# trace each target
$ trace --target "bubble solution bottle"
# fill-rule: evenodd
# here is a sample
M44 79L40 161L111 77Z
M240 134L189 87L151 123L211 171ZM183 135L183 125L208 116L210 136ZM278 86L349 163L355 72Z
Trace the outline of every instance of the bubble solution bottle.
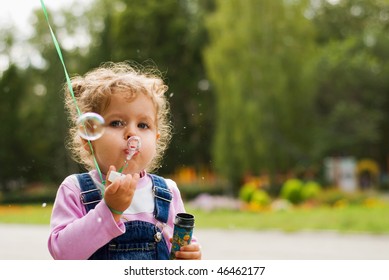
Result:
M194 226L194 222L195 220L193 215L186 213L178 213L175 218L172 245L172 247L170 255L170 259L172 260L176 259L175 254L183 246L190 244L192 237L193 230Z

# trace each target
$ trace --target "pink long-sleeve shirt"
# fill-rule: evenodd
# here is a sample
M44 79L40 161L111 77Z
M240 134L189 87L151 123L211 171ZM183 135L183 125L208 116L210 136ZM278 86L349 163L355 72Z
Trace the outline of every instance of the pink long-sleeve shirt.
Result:
M173 234L174 218L177 213L185 212L184 205L178 188L175 182L169 179L165 180L173 196L169 211L169 217L168 221L165 225L155 219L153 215L154 205L154 200L152 194L152 182L149 176L144 175L139 181L135 193L133 200L130 206L124 213L121 220L117 222L114 220L111 212L103 199L98 203L95 208L87 213L80 199L80 186L78 181L76 175L70 175L63 181L58 190L52 213L50 225L51 231L48 242L48 248L50 253L54 259L70 259L74 260L83 259L87 259L98 249L107 243L112 239L124 233L125 229L124 222L129 221L140 220L152 223L156 225L161 229L170 250L171 244L169 241ZM96 170L89 171L89 173L98 188L104 189Z

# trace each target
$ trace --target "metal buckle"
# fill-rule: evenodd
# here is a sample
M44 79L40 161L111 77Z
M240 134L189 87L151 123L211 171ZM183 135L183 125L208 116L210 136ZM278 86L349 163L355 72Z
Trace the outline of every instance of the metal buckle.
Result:
M103 199L100 199L88 202L85 202L85 198L84 194L90 193L91 192L98 191L100 193L100 197L102 196L101 194L101 190L96 188L97 189L88 190L80 193L80 195L81 201L83 205L87 205L99 202Z
M156 198L169 202L171 202L173 197L172 192L170 190L156 186L154 186L153 189L153 193ZM166 193L169 193L171 198L170 199L163 197L160 196L156 194L156 189L161 190Z

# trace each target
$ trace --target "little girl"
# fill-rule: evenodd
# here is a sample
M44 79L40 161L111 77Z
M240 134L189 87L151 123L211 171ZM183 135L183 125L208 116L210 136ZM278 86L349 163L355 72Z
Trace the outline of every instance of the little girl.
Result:
M109 63L88 73L83 77L76 77L72 79L74 99L66 88L66 106L70 114L70 119L73 126L70 131L71 139L69 146L76 160L84 165L90 172L70 175L63 181L58 190L51 218L51 231L48 243L49 251L54 259L168 259L176 212L186 212L176 182L149 173L158 166L164 152L171 137L171 129L168 119L168 103L164 95L168 88L159 77L153 73L142 73L125 63ZM104 134L96 140L88 142L78 135L76 121L78 114L74 101L82 113L94 112L103 116L106 125ZM182 247L176 254L176 259L201 259L200 246L193 237L192 243ZM141 143L141 149L126 163L128 152L127 141L132 136L137 136ZM108 175L120 170L124 175L114 179Z

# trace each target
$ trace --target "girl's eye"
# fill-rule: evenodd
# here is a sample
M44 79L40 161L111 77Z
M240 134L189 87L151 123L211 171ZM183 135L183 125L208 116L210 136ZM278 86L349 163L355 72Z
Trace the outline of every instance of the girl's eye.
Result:
M111 127L124 127L126 125L124 121L118 120L114 120L116 121L111 121L110 124Z
M150 126L146 123L139 123L138 126L138 128L144 129L148 129L149 127Z

